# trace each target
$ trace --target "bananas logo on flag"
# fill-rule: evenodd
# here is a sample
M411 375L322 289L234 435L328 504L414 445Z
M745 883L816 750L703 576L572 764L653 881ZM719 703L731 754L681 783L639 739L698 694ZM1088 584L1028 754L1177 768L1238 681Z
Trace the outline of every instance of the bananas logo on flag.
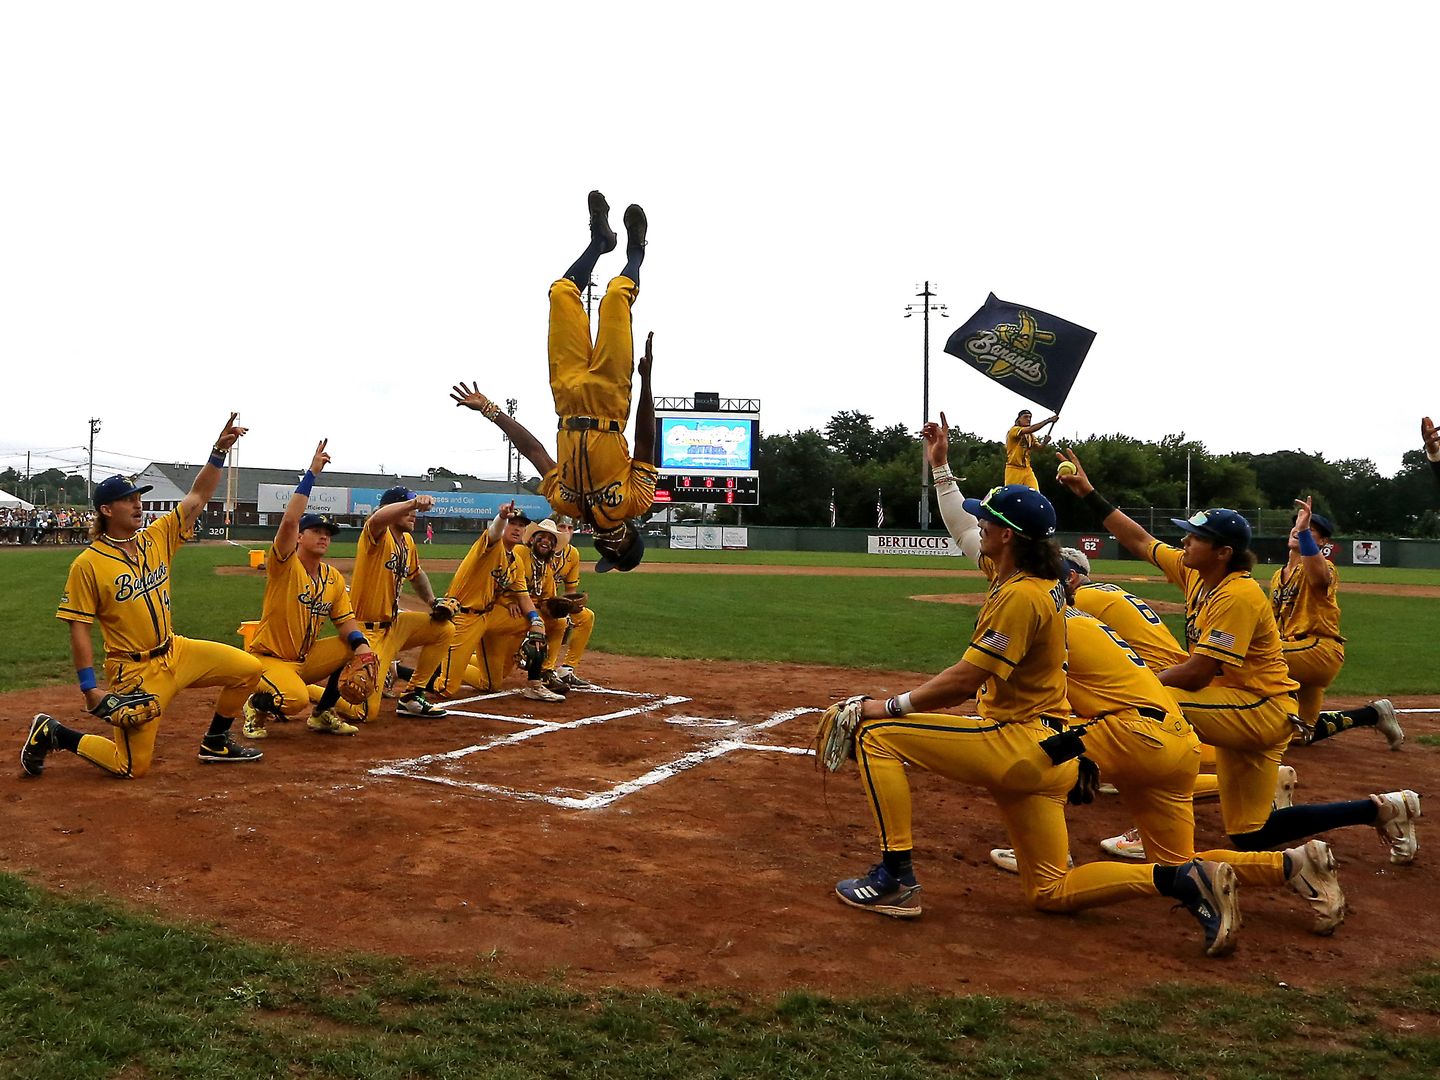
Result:
M1095 336L1093 331L1041 311L1001 301L992 292L983 306L948 338L945 351L1030 400L1056 412L1061 409Z

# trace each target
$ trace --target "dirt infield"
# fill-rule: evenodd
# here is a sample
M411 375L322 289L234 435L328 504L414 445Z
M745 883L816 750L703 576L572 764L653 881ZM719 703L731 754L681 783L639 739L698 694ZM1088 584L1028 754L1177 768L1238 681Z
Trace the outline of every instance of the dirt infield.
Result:
M15 757L0 782L6 812L0 866L57 890L95 889L152 913L211 921L227 935L327 949L374 951L462 966L493 954L492 969L522 977L563 975L577 984L770 992L805 986L844 995L920 986L949 991L1100 997L1157 981L1261 980L1311 988L1402 970L1434 953L1437 846L1422 822L1419 864L1396 869L1370 828L1332 834L1353 914L1333 939L1314 938L1303 903L1290 893L1245 892L1241 947L1232 959L1206 961L1191 917L1158 899L1067 916L1041 915L1024 906L1016 880L989 867L987 850L1005 842L985 794L916 771L917 866L925 889L925 917L903 923L844 908L830 893L833 882L874 862L874 831L852 770L822 783L805 746L818 707L846 693L903 691L921 676L795 666L631 659L595 654L586 674L625 693L575 693L562 705L540 705L512 695L462 706L468 714L427 721L384 716L351 739L312 735L301 724L274 725L262 763L202 766L193 752L214 700L208 691L188 693L165 719L154 772L137 782L111 780L70 754L56 754L40 779L20 779ZM1405 716L1412 740L1397 754L1366 730L1291 755L1304 801L1325 801L1407 786L1434 792L1440 756L1412 736L1440 730L1440 716ZM34 711L73 712L75 692L64 688L11 693L0 699L0 744L16 752ZM1096 842L1128 825L1115 799L1071 812L1073 850L1082 861L1098 856ZM1196 809L1202 844L1219 840L1218 807L1205 802Z

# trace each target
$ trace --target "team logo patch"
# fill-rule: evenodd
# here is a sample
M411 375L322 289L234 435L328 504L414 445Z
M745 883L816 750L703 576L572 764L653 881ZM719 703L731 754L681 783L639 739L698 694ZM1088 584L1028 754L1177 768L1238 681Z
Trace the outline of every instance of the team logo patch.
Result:
M1010 643L1010 639L1007 635L993 629L987 629L978 640L977 644L983 647L992 649L996 651L1003 652L1007 649Z

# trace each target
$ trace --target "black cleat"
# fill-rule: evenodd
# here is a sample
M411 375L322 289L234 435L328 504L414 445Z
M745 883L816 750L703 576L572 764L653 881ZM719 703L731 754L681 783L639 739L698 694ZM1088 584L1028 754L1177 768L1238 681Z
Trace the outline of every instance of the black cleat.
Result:
M638 204L630 204L624 212L623 219L627 234L627 253L632 253L645 248L648 224L645 212Z
M240 744L234 741L231 733L227 731L221 735L203 737L198 754L199 760L205 763L236 763L257 761L263 757L263 753L256 748Z
M58 746L55 721L44 713L35 715L20 754L20 762L25 775L37 777L43 773L45 760L48 753Z
M603 252L613 251L617 244L617 235L610 225L608 219L610 208L608 202L601 192L592 190L588 195L588 203L590 215L590 230L592 237L604 240ZM627 212L627 228L628 226L628 210Z

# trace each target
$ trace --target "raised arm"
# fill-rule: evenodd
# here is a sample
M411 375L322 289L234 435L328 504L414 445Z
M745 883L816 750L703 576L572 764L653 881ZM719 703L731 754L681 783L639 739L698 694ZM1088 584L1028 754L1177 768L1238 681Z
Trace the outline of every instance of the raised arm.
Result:
M972 559L978 559L980 538L978 520L963 508L964 497L958 486L958 479L948 465L949 424L942 410L939 425L928 421L921 430L927 459L931 468L937 499L943 522L962 554Z
M382 506L367 519L364 526L372 540L376 540L392 525L400 521L412 512L422 513L432 508L434 504L433 496L421 494L412 499Z
M1057 422L1059 418L1058 414L1054 414L1048 418L1028 426L1021 427L1021 435L1031 435Z
M640 389L635 418L634 459L653 465L659 465L655 458L655 422L651 375L653 364L652 342L654 337L652 332L647 334L645 350L637 365L640 379Z
M1073 450L1069 448L1055 452L1058 459L1074 464L1076 472L1058 477L1061 483L1082 500L1094 511L1102 515L1101 525L1114 535L1119 543L1138 557L1149 561L1156 538L1135 521L1112 506L1100 496L1088 478L1081 463Z
M225 455L249 429L235 424L238 414L232 411L205 464L197 475L191 490L180 503L178 508L183 528L187 532L201 511L214 495L223 471Z
M318 445L309 467L289 499L276 534L274 543L275 551L286 557L298 545L299 531L299 522L307 506L314 481L331 459L326 450L328 439L322 439Z
M1330 563L1321 552L1310 530L1313 497L1295 500L1298 509L1294 530L1300 546L1301 561L1305 568L1307 577L1314 586L1323 590L1329 586L1332 571Z
M1422 442L1432 469L1438 478L1440 478L1440 432L1430 417L1422 417L1421 428Z
M479 412L498 426L521 453L543 477L556 467L556 462L544 445L526 428L478 390L478 384L470 386L461 382L454 385L450 395L457 405Z

